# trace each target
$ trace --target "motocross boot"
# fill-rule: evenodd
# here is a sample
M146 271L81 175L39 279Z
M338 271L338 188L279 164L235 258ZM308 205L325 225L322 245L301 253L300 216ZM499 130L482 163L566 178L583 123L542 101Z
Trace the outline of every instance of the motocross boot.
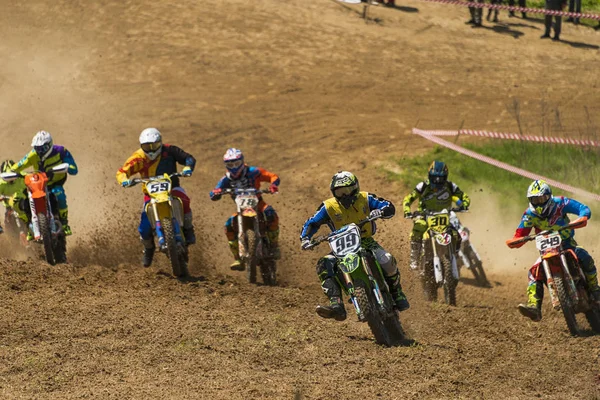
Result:
M186 243L188 246L196 243L196 238L194 230L192 213L190 210L190 212L184 215L184 219L183 232Z
M590 289L590 291L594 299L593 300L600 305L600 286L598 285L598 281L597 272L594 272L589 274L584 271L584 274L586 277L587 282Z
M73 234L70 227L68 223L68 209L62 209L60 210L59 211L59 218L62 225L63 233L64 231L65 236L69 236Z
M410 305L402 289L400 282L400 274L397 270L396 274L390 277L385 277L386 282L388 286L393 299L395 303L395 308L400 312L404 311L410 308Z
M267 231L266 234L269 240L270 250L272 259L279 260L281 256L278 240L279 236L279 229L272 231Z
M230 269L236 271L242 271L246 268L245 267L240 257L239 252L239 244L237 240L233 241L229 241L229 244L230 250L235 260L234 261L230 266Z
M342 321L346 319L347 314L341 297L341 289L334 278L328 277L322 282L322 287L326 295L328 296L330 304L327 306L317 306L316 311L320 317L328 319L332 318L338 321Z
M150 267L152 263L154 254L155 252L155 248L154 239L142 239L142 242L144 246L142 262L144 268Z
M519 312L524 316L529 318L535 322L539 322L542 317L541 309L543 294L543 282L536 282L529 285L527 290L528 298L528 302L525 304L519 304L518 307Z
M0 224L0 233L1 235L4 231L4 230Z
M419 269L420 263L422 243L421 241L411 240L410 264L410 270L415 270Z

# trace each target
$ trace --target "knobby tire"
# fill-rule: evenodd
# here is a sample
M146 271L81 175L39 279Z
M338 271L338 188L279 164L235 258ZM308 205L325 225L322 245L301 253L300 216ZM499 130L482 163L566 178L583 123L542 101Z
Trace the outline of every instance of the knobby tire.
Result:
M53 243L51 231L47 217L44 213L38 213L37 215L39 227L41 232L45 256L46 261L51 265L55 265L56 263L54 256L53 247Z

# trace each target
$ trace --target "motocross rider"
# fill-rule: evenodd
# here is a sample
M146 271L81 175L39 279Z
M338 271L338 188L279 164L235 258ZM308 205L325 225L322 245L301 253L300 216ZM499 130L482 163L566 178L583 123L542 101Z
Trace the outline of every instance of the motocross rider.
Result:
M28 220L26 212L22 208L22 201L26 201L27 197L26 191L26 187L24 183L24 179L18 179L8 182L0 179L0 197L3 197L2 204L6 208L5 221L7 221L9 208L15 211L24 224L25 227ZM0 166L0 172L4 173L6 172L10 172L15 163L11 160L4 160ZM0 233L4 232L0 225Z
M444 162L438 161L433 161L429 167L428 176L428 180L418 183L411 193L404 197L403 201L404 217L411 218L411 204L417 199L419 199L418 211L432 211L436 212L445 209L450 210L453 200L453 196L455 202L460 209L467 210L470 204L470 198L456 184L448 180L448 167ZM422 217L417 217L414 222L413 229L410 236L411 242L410 269L414 270L418 269L419 261L422 243L422 238L428 227L426 219ZM453 239L456 244L456 251L459 251L462 240L457 230L451 225Z
M78 168L72 155L65 147L53 144L52 136L47 131L39 131L34 137L31 145L33 148L24 158L10 169L14 172L20 172L30 167L38 171L45 172L48 178L48 190L55 195L57 201L59 218L65 235L68 236L73 233L68 223L68 212L67 197L63 186L67 179L67 175L77 175ZM63 163L70 164L66 173L52 173L49 169Z
M395 213L395 206L389 201L378 197L374 194L360 191L359 182L355 175L347 171L340 171L332 177L330 187L333 197L323 202L319 207L314 215L305 222L301 234L301 243L302 249L306 250L311 243L311 239L324 223L333 231L351 223L357 223L369 217L392 218ZM331 253L317 261L316 271L322 287L330 302L329 306L317 306L316 313L323 318L332 318L342 322L346 317L346 312L342 299L341 288L335 276L340 273L337 263L337 259ZM395 258L378 244L372 237L376 231L376 224L372 222L363 226L361 232L362 246L372 251L380 264L386 276L385 278L398 311L407 310L410 306L400 284L400 275Z
M177 164L183 165L182 175L187 177L191 176L196 164L195 158L177 146L163 143L161 133L155 128L150 127L143 130L139 136L140 148L133 153L116 173L116 179L122 187L128 187L133 183L130 179L133 175L138 174L143 178L177 173ZM185 191L180 185L179 177L175 176L172 179L172 189L171 194L182 201L184 216L183 233L187 245L195 244L196 240L193 223L192 211L190 207L190 199ZM153 231L144 206L138 230L144 248L142 262L144 267L149 267L152 262L155 250ZM144 205L150 201L150 197L145 192Z
M216 201L220 199L225 189L238 189L251 188L260 189L261 182L265 182L270 183L269 192L276 193L279 189L280 179L277 175L262 168L253 166L248 166L244 161L244 156L241 150L234 148L229 148L223 156L223 160L227 171L225 176L220 179L216 186L210 193L211 200ZM269 240L271 255L274 259L280 259L279 238L279 219L277 214L273 207L265 203L262 196L258 195L259 201L257 208L264 216L266 224L266 234ZM239 253L237 214L236 212L225 222L225 232L234 261L229 268L240 271L246 269L240 258ZM235 199L234 194L231 199Z
M536 232L561 227L569 224L570 220L567 214L574 214L578 216L584 227L591 216L589 207L573 199L565 197L553 197L551 187L544 180L536 180L528 187L527 196L530 205L523 215L513 238L506 242L509 247L518 248L526 243L511 243L513 240L527 236L534 227ZM521 314L537 322L541 320L541 308L544 290L545 275L538 259L528 272L529 284L527 290L528 300L526 304L519 304L518 309ZM586 250L578 246L574 238L574 230L564 230L560 232L563 242L563 248L572 249L576 254L595 300L600 303L600 289L594 260Z

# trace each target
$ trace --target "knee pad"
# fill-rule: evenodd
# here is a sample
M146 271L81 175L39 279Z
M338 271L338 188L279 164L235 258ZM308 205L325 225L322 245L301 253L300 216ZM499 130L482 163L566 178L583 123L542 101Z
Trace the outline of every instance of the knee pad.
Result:
M317 262L316 271L319 278L322 283L326 278L334 278L336 274L336 258L330 255L326 255L328 256L323 257Z
M421 218L417 218L414 223L413 228L410 239L412 240L416 240L417 241L422 240L423 235L426 231L428 227L426 220L425 220Z

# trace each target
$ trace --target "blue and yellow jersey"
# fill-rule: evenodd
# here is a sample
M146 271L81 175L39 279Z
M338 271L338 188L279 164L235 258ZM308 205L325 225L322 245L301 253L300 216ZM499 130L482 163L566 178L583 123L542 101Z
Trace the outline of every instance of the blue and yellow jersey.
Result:
M73 157L69 151L62 146L54 145L49 155L42 161L39 156L34 150L30 151L27 155L10 169L15 172L20 172L30 168L36 171L44 172L55 166L64 163L69 163L68 173L55 174L48 183L48 187L51 187L64 184L67 179L67 174L72 175L76 175L78 172L78 168Z
M143 178L175 173L177 172L177 164L190 167L193 171L195 167L196 161L194 157L184 151L179 147L167 144L163 144L161 153L154 161L148 158L142 149L138 149L129 157L121 168L116 172L116 178L119 184L120 184L134 175L138 174ZM179 187L180 185L178 177L172 177L172 187Z
M395 206L389 201L378 197L374 194L365 192L360 192L357 199L351 207L347 209L340 205L335 198L328 199L321 204L314 215L305 222L301 234L301 239L311 239L321 226L325 224L333 231L339 229L345 225L352 223L357 223L367 218L372 210L377 209L382 209L384 218L390 218L395 215ZM373 236L376 232L376 225L374 221L369 224L364 225L361 232L361 237L366 238Z
M529 235L532 229L537 233L544 230L552 229L556 229L567 225L571 222L567 214L573 214L579 217L584 217L591 218L591 212L589 207L575 200L562 196L560 197L552 197L551 201L554 203L553 210L548 218L543 218L535 213L531 208L527 209L522 216L521 221L515 233L514 238L523 237ZM577 244L574 239L574 230L562 230L561 236L568 246L576 246Z

